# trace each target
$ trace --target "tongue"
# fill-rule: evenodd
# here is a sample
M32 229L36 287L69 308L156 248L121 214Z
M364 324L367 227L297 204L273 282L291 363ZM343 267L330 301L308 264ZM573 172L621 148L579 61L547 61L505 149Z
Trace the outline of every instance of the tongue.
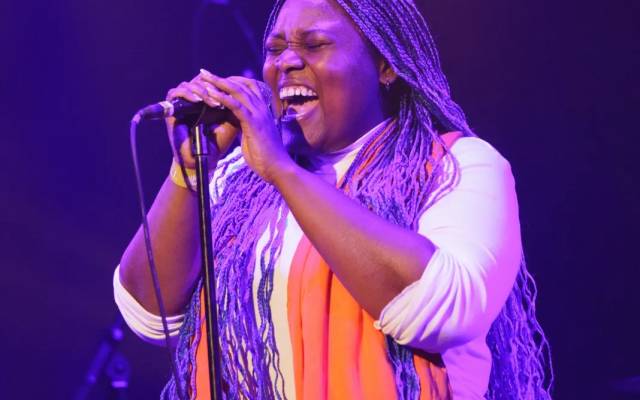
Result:
M292 117L301 114L308 112L312 108L317 104L318 100L316 99L311 99L302 103L294 104L290 104L285 111L285 114Z

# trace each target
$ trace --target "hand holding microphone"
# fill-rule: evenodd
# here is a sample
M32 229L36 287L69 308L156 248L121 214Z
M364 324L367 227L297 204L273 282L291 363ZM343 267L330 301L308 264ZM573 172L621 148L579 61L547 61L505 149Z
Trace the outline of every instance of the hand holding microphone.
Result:
M277 127L273 109L271 90L262 82L247 78L236 76L222 78L202 69L200 74L188 82L183 82L168 92L166 101L146 107L139 112L141 118L165 118L167 128L175 159L181 158L187 168L194 168L195 162L188 134L188 127L184 122L190 115L202 113L204 105L210 117L208 127L209 133L213 133L213 139L210 143L211 166L215 165L219 159L229 148L238 134L242 133L242 149L245 160L252 169L268 182L272 182L275 174L289 163L293 163L282 143L280 132Z
M277 105L272 94L272 89L262 82L243 77L236 77L222 78L201 69L201 76L205 89L214 101L218 102L230 111L237 122L242 134L241 146L244 159L250 168L267 182L273 183L277 174L295 164L289 155L283 144L281 133L276 122L276 117L273 112Z
M212 138L209 142L210 165L215 166L220 157L228 150L239 132L237 121L230 112L217 101L213 99L210 93L216 90L202 80L201 73L190 81L181 83L176 87L169 90L165 101L147 106L137 113L143 119L150 119L165 118L168 136L176 162L181 157L186 168L195 169L195 158L193 154L189 137L189 129L187 122L204 111L207 115L207 132Z

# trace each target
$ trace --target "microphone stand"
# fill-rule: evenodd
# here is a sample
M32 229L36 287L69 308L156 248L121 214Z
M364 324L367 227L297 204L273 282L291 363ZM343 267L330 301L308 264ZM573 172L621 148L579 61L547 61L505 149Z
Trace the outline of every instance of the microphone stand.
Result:
M99 345L96 353L85 376L85 380L77 390L74 399L77 400L84 400L88 398L91 391L100 378L104 374L108 377L111 383L112 391L112 398L117 399L126 399L126 393L128 386L130 371L130 367L127 360L118 348L124 336L123 328L124 322L120 314L118 314L116 319Z
M202 270L204 282L204 296L206 323L210 394L212 400L222 400L221 385L220 350L219 345L216 300L216 285L213 267L213 257L211 223L211 214L209 184L209 169L208 160L209 150L202 120L204 113L204 109L196 122L189 127L193 153L196 161L197 190L199 209L199 218L202 261Z

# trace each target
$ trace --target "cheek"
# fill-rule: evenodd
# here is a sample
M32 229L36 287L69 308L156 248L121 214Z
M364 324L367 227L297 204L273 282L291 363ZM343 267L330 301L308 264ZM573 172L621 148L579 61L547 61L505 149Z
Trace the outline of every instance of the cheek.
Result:
M275 78L276 72L276 67L274 62L268 58L264 61L262 69L263 80L267 83L271 83Z
M324 110L334 113L340 111L342 107L348 100L350 89L350 79L351 69L343 59L336 58L325 60L321 63L315 64L315 74L320 84L321 93L320 94Z
M270 60L266 60L263 65L262 74L264 82L270 87L272 94L272 105L277 117L280 116L282 112L281 108L281 104L279 100L278 90L277 73L277 69L274 63Z
M340 58L324 65L319 71L323 84L324 98L324 109L332 115L339 116L347 116L357 109L364 107L372 101L377 95L378 86L377 81L377 70L366 61L356 62L356 60L364 60L360 57L355 56L348 59L344 58Z
M378 90L378 69L375 61L368 50L363 44L359 43L353 43L340 49L325 59L318 63L318 73L323 73L323 81L329 89L343 97L342 101L349 100L353 97L360 96L369 96L372 90Z

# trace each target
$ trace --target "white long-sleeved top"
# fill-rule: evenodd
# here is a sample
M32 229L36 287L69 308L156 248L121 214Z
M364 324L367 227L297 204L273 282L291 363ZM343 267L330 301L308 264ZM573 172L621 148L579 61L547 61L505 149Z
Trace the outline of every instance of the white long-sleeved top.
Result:
M402 344L442 355L455 399L481 399L487 389L492 357L486 343L486 335L511 290L520 262L521 240L514 180L508 163L489 143L477 138L466 137L457 140L443 160L446 173L451 174L457 164L458 172L456 183L439 196L420 218L418 232L433 242L437 248L420 279L409 286L384 308L375 326ZM288 274L295 251L303 233L290 212L286 220L282 252L275 266L271 304L276 342L280 356L280 369L283 373L287 398L295 398L293 358L287 318L287 290ZM129 327L141 338L156 344L164 343L160 318L146 311L121 285L118 268L114 275L115 300ZM334 184L347 170L361 146L375 129L347 148L314 160L315 172ZM169 317L170 333L176 337L184 316L180 315ZM254 293L260 280L260 268L257 264L254 279ZM258 241L257 252L263 247L267 239L266 234ZM212 200L217 201L216 190L212 187ZM243 165L241 160L228 174Z

